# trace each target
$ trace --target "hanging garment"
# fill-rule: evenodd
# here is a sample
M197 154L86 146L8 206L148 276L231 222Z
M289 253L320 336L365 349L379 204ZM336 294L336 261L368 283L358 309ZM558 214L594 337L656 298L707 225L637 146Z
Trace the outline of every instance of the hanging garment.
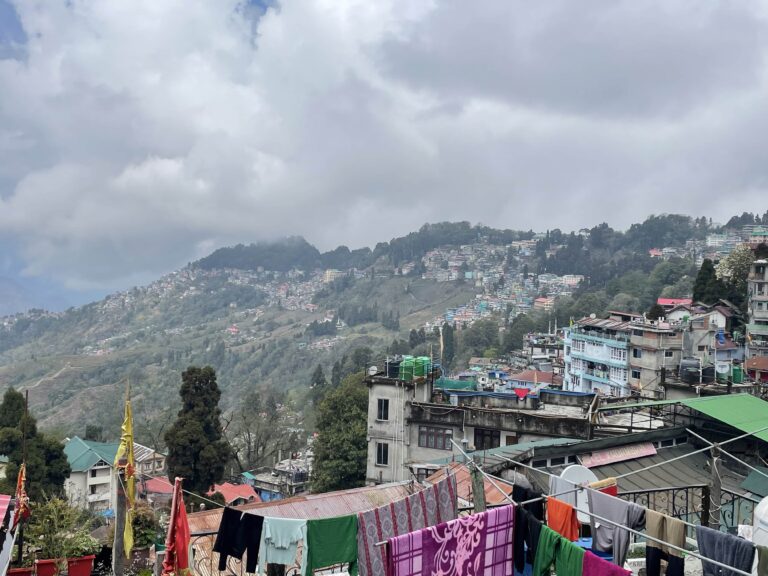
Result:
M533 514L517 505L516 510L513 550L514 563L516 571L522 573L526 563L533 564L535 551L537 550L542 524Z
M246 513L228 507L222 512L222 517L213 550L219 553L219 571L224 571L229 555L241 560L246 551L246 572L252 573L256 571L263 521L263 517L254 514Z
M589 551L585 551L583 562L583 576L631 576L632 572L625 569L597 556Z
M755 553L755 547L751 542L732 535L702 526L696 526L696 534L700 555L746 572L751 572ZM703 576L738 576L735 572L708 562L702 561Z
M661 560L667 561L666 576L684 576L684 560L681 552L648 539L646 545L646 566L647 576L661 576ZM679 520L654 511L649 509L646 513L646 534L685 549L685 524Z
M758 558L756 572L757 576L768 576L768 547L757 545L756 547Z
M532 576L548 576L550 573L550 566L554 563L558 547L562 538L557 533L546 526L542 526L538 543L535 552L533 567Z
M530 500L538 499L538 501L523 505L523 508L533 515L536 518L542 522L544 519L544 500L541 492L526 488L516 483L513 487L512 496L513 500L518 503Z
M437 506L433 515L436 518L438 510L443 522L455 519L457 515L457 506L455 476L451 475L431 487L384 506L358 514L358 568L360 576L379 576L385 573L386 561L386 551L383 546L376 546L376 542L381 542L393 537L406 534L433 525L427 522L427 498L423 492L430 490L436 496Z
M557 576L582 576L583 565L584 549L565 538L561 537L555 555L555 569Z
M307 521L306 558L306 567L305 576L311 576L316 569L328 567L338 564L349 564L348 572L350 576L356 576L358 572L357 567L358 549L357 545L358 519L357 514L340 517Z
M572 482L568 481L556 476L550 476L549 483L549 494L555 496L562 501L572 506L576 507L577 503L576 498L576 491L577 485ZM566 494L562 494L565 492L569 492Z
M515 515L514 506L505 506L480 513L463 517L431 527L388 539L387 544L389 552L387 567L387 576L431 576L435 574L454 575L491 576L513 574L513 552L512 539Z
M589 488L593 489L612 496L618 496L618 490L617 479L614 477L610 477L599 481L589 484Z
M548 498L547 503L547 525L569 541L573 541L578 540L579 536L580 526L574 507L555 498Z
M300 565L300 573L304 575L306 567L306 559L309 552L306 537L307 521L302 519L294 519L265 517L264 521L260 545L258 565L263 567L269 564L293 565L297 557L299 541L304 543L303 552Z
M213 551L219 553L219 560L218 567L219 571L225 571L228 555L240 559L244 551L240 549L238 540L240 536L240 520L242 512L233 508L225 507L222 514L216 538L213 547Z
M610 552L613 556L613 562L619 566L623 566L628 552L629 544L629 532L622 527L627 527L637 530L645 527L645 508L639 506L594 490L588 490L588 500L590 512L618 524L600 521L593 517L590 519L593 539L593 549L602 552Z

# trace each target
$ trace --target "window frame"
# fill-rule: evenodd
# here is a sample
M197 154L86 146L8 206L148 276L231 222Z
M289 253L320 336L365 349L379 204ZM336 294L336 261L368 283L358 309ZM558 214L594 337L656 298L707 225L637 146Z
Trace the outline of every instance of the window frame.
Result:
M376 421L389 421L389 407L390 403L389 398L377 398L377 408ZM381 417L385 415L387 417Z
M385 442L376 442L376 466L389 466L389 457L388 455L389 443Z

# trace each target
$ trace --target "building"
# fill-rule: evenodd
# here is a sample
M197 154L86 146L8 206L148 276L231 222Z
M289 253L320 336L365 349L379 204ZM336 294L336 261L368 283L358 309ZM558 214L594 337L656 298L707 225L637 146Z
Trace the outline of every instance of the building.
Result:
M312 453L308 451L301 457L285 459L278 462L271 468L264 468L244 474L248 485L252 486L261 501L266 502L291 497L302 493L307 490L312 467Z
M74 436L66 441L64 448L71 470L70 475L64 485L66 495L72 505L98 513L108 514L116 508L116 488L113 470L115 457L119 446L119 442L106 443L87 440ZM134 451L139 481L144 477L164 476L166 456L147 447L134 442Z
M664 385L667 375L677 371L682 356L683 342L683 325L679 323L675 324L661 320L655 321L638 320L631 323L629 361L629 382L632 389L638 391L641 395L661 398L664 393Z
M583 392L594 392L611 396L626 396L630 394L629 375L629 357L631 323L613 319L600 319L588 317L578 321L572 326L565 329L563 389L568 391Z
M555 297L539 297L534 300L533 310L537 310L546 311L550 311L554 308L555 304Z
M328 269L324 271L323 280L324 283L330 283L346 275L346 273L342 271L335 269Z
M753 262L748 277L748 323L746 327L747 339L747 357L768 356L768 260L763 259Z

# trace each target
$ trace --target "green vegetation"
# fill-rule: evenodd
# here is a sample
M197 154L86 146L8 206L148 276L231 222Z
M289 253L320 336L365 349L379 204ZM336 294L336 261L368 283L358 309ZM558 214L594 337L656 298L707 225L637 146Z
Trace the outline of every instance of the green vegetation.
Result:
M0 453L6 455L9 461L5 471L5 478L0 481L0 490L7 494L14 494L19 467L24 460L24 448L23 431L26 430L26 452L28 491L31 499L35 500L45 495L62 495L64 482L69 475L70 469L62 444L55 439L37 430L37 425L33 416L25 414L25 400L22 394L11 388L5 392L0 408Z
M28 549L25 555L25 563L31 565L34 559L54 559L63 561L67 558L72 558L96 553L100 548L98 541L90 536L93 519L87 512L70 506L67 501L59 497L45 497L36 501L33 512L26 527L25 539Z
M218 405L221 394L217 384L215 371L209 366L202 368L191 366L182 375L182 384L180 390L182 407L175 422L165 435L168 452L167 463L170 477L181 477L185 479L185 489L198 494L205 494L215 482L219 482L223 478L225 465L229 459L229 446L223 438L221 423L221 412Z
M346 377L337 389L330 391L319 405L317 428L320 432L314 446L315 456L314 470L311 482L313 492L324 492L352 488L362 486L365 480L367 447L366 432L368 394L363 382L364 372L359 372Z

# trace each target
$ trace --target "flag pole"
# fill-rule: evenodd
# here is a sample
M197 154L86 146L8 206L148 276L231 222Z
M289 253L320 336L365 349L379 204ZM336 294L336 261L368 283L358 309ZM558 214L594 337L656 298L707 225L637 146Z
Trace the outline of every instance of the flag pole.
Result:
M29 413L28 412L28 402L29 392L27 388L25 391L25 400L24 415L22 425L22 466L25 470L26 465L27 451L27 437ZM22 521L19 527L18 538L17 565L21 566L23 557L24 525ZM14 505L18 508L22 503L17 501ZM24 475L23 483L26 484L26 473ZM25 493L26 493L26 486L22 485ZM19 493L17 493L16 495L18 500Z
M121 444L118 452L119 456L115 463L115 472L117 480L116 489L115 526L112 556L112 568L114 576L123 576L125 569L126 552L125 543L125 534L127 527L130 531L130 526L125 526L131 520L127 513L126 482L128 481L126 473L127 466L132 465L133 441L132 425L129 408L130 404L130 381L128 377L125 397L126 417L121 432Z

